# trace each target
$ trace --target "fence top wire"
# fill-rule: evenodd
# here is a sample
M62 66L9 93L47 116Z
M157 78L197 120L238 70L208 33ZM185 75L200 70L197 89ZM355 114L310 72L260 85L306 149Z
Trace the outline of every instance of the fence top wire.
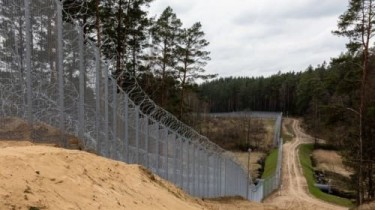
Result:
M123 77L126 78L126 88L121 87L117 84L116 79L111 75L114 75L112 69L113 69L115 61L114 59L108 59L100 58L103 65L107 67L102 70L111 72L102 73L101 78L109 79L116 84L119 94L127 94L131 100L130 106L133 105L143 114L149 116L150 119L163 125L171 131L184 138L199 149L207 151L208 155L219 155L222 157L226 157L233 161L237 165L244 169L239 162L233 153L227 151L211 141L206 137L200 134L192 128L179 120L173 115L158 105L146 94L137 81L136 76L128 72L123 72ZM70 21L64 23L65 26L71 23L71 30L77 30L77 34L83 35L82 33L84 25L71 16L69 12L63 10L64 16ZM98 48L95 43L92 42L89 37L84 37L85 41L85 48L95 49L100 52L100 47ZM64 10L62 6L63 1L55 0L49 1L61 6ZM4 69L6 64L0 63L0 69ZM109 78L105 78L104 75L108 75ZM84 0L81 4L85 5ZM79 7L83 9L86 7ZM48 9L52 9L49 6ZM103 40L104 43L107 40Z
M128 95L133 102L135 106L139 107L140 111L144 114L149 116L153 120L159 122L165 126L172 131L174 131L179 135L189 140L199 148L206 150L210 153L215 154L227 154L227 151L222 148L216 144L212 142L206 137L200 134L192 128L179 120L172 114L166 110L156 104L144 91L138 83L136 77L129 73L125 72L126 78L132 81L127 83L128 87L122 89L117 83L117 86L121 93Z

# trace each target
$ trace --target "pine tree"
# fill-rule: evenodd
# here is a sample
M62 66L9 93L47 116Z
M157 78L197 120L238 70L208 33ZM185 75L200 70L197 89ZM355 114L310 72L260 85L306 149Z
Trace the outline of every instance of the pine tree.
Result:
M358 177L357 202L360 206L363 202L364 197L363 174L363 146L364 118L366 98L366 89L369 71L369 60L370 52L369 48L371 43L371 39L375 34L374 24L375 24L375 0L350 0L348 9L344 14L340 16L338 24L338 30L333 33L337 35L348 37L349 39L348 50L354 53L359 51L362 55L361 77L360 98L360 103L357 111L352 108L348 108L348 110L352 110L359 118L359 143L358 160L359 158L357 175Z
M178 70L178 78L180 81L180 97L179 118L181 119L183 115L184 111L184 99L185 93L188 87L193 84L197 79L201 79L205 80L213 78L217 75L213 74L204 74L205 70L204 68L209 60L211 60L209 56L210 52L204 49L210 44L204 37L204 33L202 30L202 26L199 22L192 25L192 27L183 30L179 38L179 44L177 48L178 64L177 68Z
M147 16L147 11L144 10L152 0L117 0L115 1L103 1L100 21L101 21L102 31L102 39L103 41L101 50L106 58L115 60L115 77L117 78L119 86L124 87L126 80L127 74L131 76L136 76L137 71L142 68L140 66L144 64L144 55L143 57L144 50L147 46L148 28L150 24L150 20Z
M128 48L129 54L129 60L127 63L127 68L131 73L131 74L136 76L137 72L142 74L145 69L145 60L147 60L145 53L145 49L149 47L149 33L152 22L147 16L147 12L141 9L144 6L148 6L153 0L140 0L136 1L133 1L133 3L130 7L128 13L128 19L127 23L129 27L129 37L127 45L129 49Z
M170 7L167 7L162 13L160 17L156 20L155 24L152 28L151 34L152 36L152 44L151 65L155 72L156 76L160 78L160 98L161 99L157 100L160 106L165 107L167 103L168 93L169 92L167 84L174 85L174 82L167 82L175 79L176 75L176 69L175 69L177 60L176 53L176 47L178 44L178 37L180 36L182 23L177 17L177 16Z

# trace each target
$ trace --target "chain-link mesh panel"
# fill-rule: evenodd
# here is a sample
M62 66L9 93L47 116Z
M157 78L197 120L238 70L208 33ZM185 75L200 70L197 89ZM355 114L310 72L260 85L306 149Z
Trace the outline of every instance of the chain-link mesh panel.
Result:
M248 185L249 176L231 153L225 151L157 105L149 98L131 75L120 75L127 79L123 89L117 85L117 80L112 77L114 61L102 59L100 49L88 39L79 23L64 12L60 1L52 0L31 1L27 0L0 0L0 139L11 140L28 140L58 144L64 147L82 149L116 160L143 165L155 173L177 185L193 195L203 197L233 196L238 195L259 201L280 184L281 154L280 148L277 173L274 180L260 181L258 185ZM277 118L275 128L275 145L279 142L281 115L272 113L262 113L270 117Z

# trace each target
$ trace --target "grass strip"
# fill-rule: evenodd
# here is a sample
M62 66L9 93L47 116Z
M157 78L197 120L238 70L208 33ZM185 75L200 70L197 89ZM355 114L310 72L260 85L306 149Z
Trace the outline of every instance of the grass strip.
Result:
M314 186L315 181L314 176L314 172L310 156L312 154L313 150L313 144L304 144L299 146L299 155L301 164L303 169L304 175L307 181L308 187L310 193L317 198L325 201L331 203L347 207L353 207L353 203L348 199L343 198L329 194L322 192L321 190Z
M270 154L267 157L265 162L264 171L262 175L262 179L265 179L271 176L275 173L277 165L278 151L277 147L276 149L272 150Z

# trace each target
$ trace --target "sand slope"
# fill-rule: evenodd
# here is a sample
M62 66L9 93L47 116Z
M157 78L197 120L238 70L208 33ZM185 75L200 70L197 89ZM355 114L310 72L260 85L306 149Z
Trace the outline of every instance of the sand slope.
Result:
M187 195L169 183L150 173L146 170L139 166L126 164L106 159L89 153L46 146L36 146L29 143L21 144L0 142L0 210L15 209L84 209L103 209L107 210L124 209L184 209L188 210L201 209L208 209L201 200L195 199Z
M211 199L201 199L191 197L170 183L151 173L139 165L130 165L100 157L89 153L73 150L66 150L51 146L35 145L27 141L0 141L0 210L41 210L46 209L57 210L62 209L67 210L80 209L84 210L97 209L109 210L126 209L144 210L148 209L165 210L249 210L279 210L276 206L251 202L238 197Z

